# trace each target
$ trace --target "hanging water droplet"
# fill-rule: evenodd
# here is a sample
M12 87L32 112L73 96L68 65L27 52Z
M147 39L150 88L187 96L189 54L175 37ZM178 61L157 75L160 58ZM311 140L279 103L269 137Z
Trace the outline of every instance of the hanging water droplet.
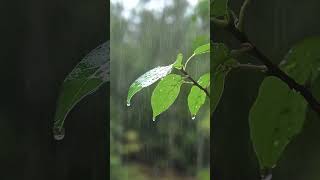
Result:
M58 141L63 140L65 135L65 130L63 127L61 130L58 128L53 130L54 139Z
M153 123L156 119L154 118L152 119Z
M129 103L127 103L127 107L130 107L132 105Z
M192 120L195 120L197 118L194 116L193 115Z

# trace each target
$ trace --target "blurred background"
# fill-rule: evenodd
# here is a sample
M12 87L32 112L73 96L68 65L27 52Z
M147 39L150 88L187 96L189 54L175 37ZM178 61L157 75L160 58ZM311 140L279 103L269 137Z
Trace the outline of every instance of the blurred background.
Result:
M209 42L209 0L111 0L111 100L110 163L110 180L209 180L210 146L210 126L208 106L208 101L194 121L188 111L187 96L191 88L189 84L183 85L181 93L175 103L165 112L157 118L155 122L152 121L152 112L150 98L155 85L144 89L133 97L130 108L126 106L126 100L129 87L134 80L147 71L157 66L169 65L174 62L178 53L183 53L185 60L191 55L196 47ZM196 80L204 73L209 71L209 55L193 59L188 70Z

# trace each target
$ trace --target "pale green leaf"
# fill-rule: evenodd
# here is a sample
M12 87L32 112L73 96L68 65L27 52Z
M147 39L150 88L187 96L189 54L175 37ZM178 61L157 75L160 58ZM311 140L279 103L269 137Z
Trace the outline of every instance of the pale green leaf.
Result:
M183 56L180 52L177 56L175 63L174 62L173 67L180 70L181 68L182 70L183 65L182 64Z
M195 117L201 107L205 102L206 98L206 93L198 87L193 85L188 96L188 104L189 110L193 118ZM198 83L198 84L204 88L207 88L210 84L210 75L211 74L207 73L205 74L199 78Z
M194 50L194 55L198 55L206 53L209 53L210 51L210 43L207 43L207 44L199 46L199 47Z
M180 88L183 83L183 79L180 75L174 74L170 74L161 80L153 91L151 99L151 104L153 112L153 118L155 121L155 118L163 112L167 110L174 102L178 96L180 91Z
M138 92L144 88L149 86L151 85L160 79L166 76L170 73L171 73L173 65L170 65L166 66L160 66L148 71L133 82L130 87L128 92L127 101L127 105L130 106L130 102L132 97Z
M81 60L63 82L57 104L57 107L55 115L54 124L53 130L55 139L59 140L63 139L64 135L63 132L64 132L63 128L64 122L68 114L78 102L88 95L94 92L104 83L109 81L109 66L110 62L109 51L109 42L107 42L93 50Z
M294 136L296 136L301 130L303 126L305 118L307 104L302 96L298 93L290 89L286 84L276 77L267 77L263 82L260 88L258 96L250 111L249 120L252 142L260 164L261 169L269 169L274 167L288 144Z

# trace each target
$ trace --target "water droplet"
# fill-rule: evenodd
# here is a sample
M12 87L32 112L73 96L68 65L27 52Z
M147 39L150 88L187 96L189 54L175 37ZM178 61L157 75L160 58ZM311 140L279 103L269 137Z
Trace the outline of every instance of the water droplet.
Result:
M60 129L56 129L53 131L54 139L58 141L63 140L65 135L65 130L63 127L60 131Z
M152 121L155 121L157 119L153 118Z
M194 116L193 115L192 120L195 120L197 118Z
M132 105L129 103L127 103L127 107L130 107Z

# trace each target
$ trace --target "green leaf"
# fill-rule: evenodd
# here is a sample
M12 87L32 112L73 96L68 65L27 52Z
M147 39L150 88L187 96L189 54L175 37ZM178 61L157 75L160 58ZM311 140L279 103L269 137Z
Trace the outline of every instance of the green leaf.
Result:
M199 47L194 50L194 55L198 55L206 53L209 53L210 51L210 43L207 43L207 44L199 46Z
M215 72L213 71L211 79L210 104L210 111L213 112L214 112L219 103L224 90L225 79L230 70L222 65L218 67Z
M250 111L249 120L252 141L261 167L263 169L269 169L274 167L288 144L294 136L296 136L302 129L305 118L307 104L302 96L298 93L290 89L286 84L276 77L267 77L263 82L260 88L258 96Z
M161 80L153 91L151 99L151 103L153 111L153 118L155 121L155 118L163 112L167 110L174 102L179 94L181 85L183 84L183 79L180 75L174 74L170 74Z
M173 67L180 70L181 68L182 70L183 65L182 64L183 56L180 52L177 56L175 63L174 62Z
M64 130L63 128L64 122L68 114L78 102L88 95L94 92L104 83L109 81L109 66L110 62L109 51L109 42L107 42L93 50L82 59L65 79L62 85L62 89L61 89L57 104L57 107L55 115L54 124L53 130L55 139L59 140L63 139L64 135Z
M188 103L189 111L191 112L192 118L194 118L203 104L205 103L206 97L206 93L198 87L193 85L188 96ZM199 78L198 83L198 84L204 88L207 88L210 84L210 73L207 73L205 74Z
M225 44L221 43L212 43L212 49L210 55L211 64L210 62L211 67L211 71L214 72L218 66L222 64L226 61L230 59L230 52L228 48L227 48Z
M318 76L320 71L320 49L319 51L320 43L320 37L314 37L312 38L308 38L299 43L292 48L290 50L287 54L284 59L285 64L282 65L283 68L287 73L289 75L293 78L299 83L301 84L305 84L309 79L314 80L314 78Z
M127 101L127 106L130 106L130 102L132 97L138 92L144 88L149 86L151 85L160 79L166 76L170 73L171 73L173 65L170 65L166 66L160 66L148 71L133 82L130 87L128 92Z
M221 17L226 15L228 10L228 0L212 0L210 6L210 15L213 17Z

